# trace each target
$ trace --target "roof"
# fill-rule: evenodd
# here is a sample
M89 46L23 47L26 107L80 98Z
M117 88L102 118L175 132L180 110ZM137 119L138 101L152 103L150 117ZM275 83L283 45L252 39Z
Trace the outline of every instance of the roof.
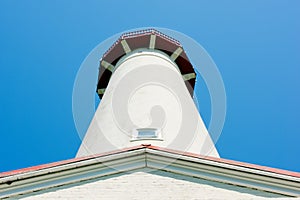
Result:
M126 55L139 49L150 49L162 52L171 58L170 59L176 63L183 77L187 87L192 97L195 84L196 76L194 69L183 48L180 42L173 38L158 31L154 29L144 29L146 30L141 30L122 34L114 44L105 52L100 61L99 74L98 76L97 91L99 98L102 98L111 76L116 68L116 66L119 60Z
M238 187L234 185L230 185L186 176L164 171L147 169L146 168L134 171L121 173L73 184L53 188L18 196L15 198L21 198L22 200L61 199L69 199L76 200L89 199L126 200L139 199L156 200L160 199L185 200L225 200L239 199L246 200L270 200L270 198L276 198L276 200L295 200L295 198L287 197L286 196L243 187Z
M145 168L156 169L218 182L257 189L270 192L292 196L300 196L300 173L277 169L212 157L198 155L191 153L181 152L150 145L142 145L133 147L107 153L62 161L13 171L0 173L0 198L9 197L17 195L45 189L96 178L118 173Z

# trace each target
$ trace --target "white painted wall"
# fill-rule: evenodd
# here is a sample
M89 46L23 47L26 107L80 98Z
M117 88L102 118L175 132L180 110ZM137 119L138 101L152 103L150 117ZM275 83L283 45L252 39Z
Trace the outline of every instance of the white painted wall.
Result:
M183 151L212 156L219 157L218 153L199 114L197 109L180 73L176 64L166 55L158 51L138 50L122 58L117 65L95 114L82 143L76 157L105 152L143 144L151 144L157 146ZM138 128L156 128L160 131L162 140L142 140L132 141L132 134Z

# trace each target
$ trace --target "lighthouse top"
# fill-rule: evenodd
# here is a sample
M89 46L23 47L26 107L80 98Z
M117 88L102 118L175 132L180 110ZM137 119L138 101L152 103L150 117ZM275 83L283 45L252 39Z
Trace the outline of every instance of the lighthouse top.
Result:
M104 54L100 61L97 89L97 93L101 99L102 98L112 74L116 70L116 66L121 59L125 56L140 49L147 49L152 50L159 51L169 56L171 60L175 62L179 70L182 75L190 93L192 97L195 84L196 76L194 69L183 48L179 41L169 36L154 29L144 29L146 30L141 30L122 34L118 39Z

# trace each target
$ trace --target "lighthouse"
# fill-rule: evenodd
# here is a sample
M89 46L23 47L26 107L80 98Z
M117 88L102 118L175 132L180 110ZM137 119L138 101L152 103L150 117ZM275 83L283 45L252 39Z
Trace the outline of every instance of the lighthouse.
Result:
M183 47L179 41L154 29L147 29L123 34L119 38L104 54L100 60L97 88L96 91L101 100L77 153L76 157L91 155L123 149L140 145L153 145L164 148L203 155L220 157L195 104L193 100L194 91L197 75Z
M300 173L277 169L220 158L212 140L193 101L194 89L197 76L193 66L180 42L164 34L153 29L139 31L123 34L107 51L101 58L96 92L101 100L88 128L75 158L7 172L0 173L0 199L94 199L268 199L272 198L289 199L300 196Z

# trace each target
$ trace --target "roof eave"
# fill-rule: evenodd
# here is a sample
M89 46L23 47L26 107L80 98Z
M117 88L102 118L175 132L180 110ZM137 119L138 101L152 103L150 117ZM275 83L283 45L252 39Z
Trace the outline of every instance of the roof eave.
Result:
M139 146L134 148L123 150L117 152L84 158L59 165L34 171L30 171L6 176L0 178L0 198L9 197L17 195L45 189L92 179L123 172L127 172L146 167L153 169L162 170L170 172L204 179L214 181L257 189L289 196L300 196L300 177L282 173L277 173L273 171L264 170L257 168L253 168L228 162L222 162L222 159L212 159L201 156L197 156L176 152L170 150L152 146Z

